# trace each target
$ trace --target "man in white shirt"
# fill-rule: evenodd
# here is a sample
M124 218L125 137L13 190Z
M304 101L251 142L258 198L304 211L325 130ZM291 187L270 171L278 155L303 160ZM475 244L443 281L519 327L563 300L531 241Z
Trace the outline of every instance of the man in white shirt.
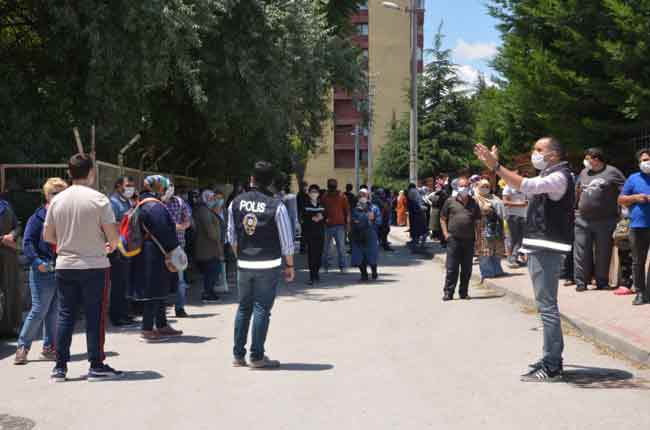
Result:
M536 304L542 319L544 339L543 358L530 366L532 370L522 376L522 382L552 382L561 380L563 375L562 356L564 345L557 299L558 295L559 268L567 253L571 252L574 223L574 209L575 199L573 179L567 162L563 161L563 148L554 137L544 137L535 143L531 158L533 166L540 171L540 176L533 178L524 178L514 171L506 169L499 164L497 147L490 149L480 143L475 146L475 153L481 162L497 174L509 185L531 196L523 246L529 254L528 267L534 289Z

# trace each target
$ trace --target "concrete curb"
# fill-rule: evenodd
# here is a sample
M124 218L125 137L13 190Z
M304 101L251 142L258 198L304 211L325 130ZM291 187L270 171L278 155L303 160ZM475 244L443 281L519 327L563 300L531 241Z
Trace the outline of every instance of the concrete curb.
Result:
M621 354L627 358L643 365L650 365L650 351L645 348L626 339L612 334L594 325L560 311L563 322L569 325L578 331L586 339L596 343L605 345L609 348ZM502 287L490 280L486 280L484 284L488 287L522 305L534 308L536 306L533 299L504 287ZM394 241L404 245L407 241L391 232L390 237ZM433 261L444 267L444 260L437 260L434 255ZM475 272L471 278L475 281L480 281L480 277Z

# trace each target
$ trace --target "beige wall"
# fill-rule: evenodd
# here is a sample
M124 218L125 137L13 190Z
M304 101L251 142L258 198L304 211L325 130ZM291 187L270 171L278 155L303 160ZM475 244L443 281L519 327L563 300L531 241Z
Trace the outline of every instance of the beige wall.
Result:
M408 87L410 70L409 63L410 56L409 27L409 15L383 7L379 0L369 0L369 73L374 92L374 121L372 133L373 160L376 160L381 146L387 141L387 135L392 119L399 120L409 108L406 95ZM354 169L334 169L334 124L328 121L320 146L310 158L307 166L305 178L308 183L316 183L324 187L327 178L333 177L338 179L341 188L347 183L354 183ZM361 182L365 184L367 176L364 169L361 176ZM400 4L407 4L409 0L396 0Z

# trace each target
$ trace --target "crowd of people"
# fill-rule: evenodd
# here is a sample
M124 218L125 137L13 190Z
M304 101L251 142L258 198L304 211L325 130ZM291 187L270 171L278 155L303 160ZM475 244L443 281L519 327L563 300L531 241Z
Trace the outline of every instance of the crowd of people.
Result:
M634 305L650 303L646 263L650 242L650 148L637 153L640 171L628 177L607 162L603 150L594 147L585 151L582 172L572 174L558 140L544 137L534 145L531 163L541 174L534 178L499 165L498 152L477 144L476 154L489 170L480 176L462 172L453 180L446 174L438 175L431 188L412 185L400 191L361 186L356 195L350 183L340 192L336 179L329 179L324 190L317 184L302 183L298 194L291 194L285 175L276 176L268 163L258 162L248 186L236 186L228 200L220 189L176 190L169 178L153 174L137 185L131 177L120 177L109 197L90 187L95 181L92 159L80 153L69 159L69 181L50 177L43 186L44 203L26 222L22 249L28 265L32 307L22 323L14 363L27 364L32 343L43 330L42 359L55 361L52 380L65 381L73 329L83 307L90 367L87 378L92 381L118 378L122 373L105 364L104 346L105 319L117 327L139 326L143 343L157 343L184 334L167 322L166 302L173 291L176 318L188 317L185 307L190 281L186 261L202 276L202 302L217 303L220 292L228 292L227 274L235 263L240 302L235 324L234 365L267 368L280 365L264 355L264 341L282 269L288 282L293 280L295 244L307 255L308 285L319 283L335 264L344 274L349 266L358 269L361 283L379 279L379 250L392 251L388 238L391 226L408 226L410 251L420 252L429 238L437 240L447 253L443 300L452 300L457 287L461 299L467 299L474 262L478 262L481 279L505 276L502 264L504 257L509 268L528 266L545 330L544 356L525 377L532 381L556 377L562 371L562 341L557 301L557 280L562 276L581 293L593 282L596 289L610 289L610 262L615 244L620 264L617 295L635 294ZM0 228L3 283L16 282L19 224L8 201L0 199ZM136 253L125 244L125 235L134 224L143 231ZM250 364L245 360L247 336L250 320L254 317Z

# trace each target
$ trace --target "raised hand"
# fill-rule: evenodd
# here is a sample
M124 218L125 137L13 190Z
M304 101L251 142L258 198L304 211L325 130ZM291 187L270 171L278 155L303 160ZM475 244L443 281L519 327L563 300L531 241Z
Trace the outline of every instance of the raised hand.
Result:
M478 159L487 167L491 169L495 167L498 162L498 149L494 145L490 151L485 145L479 143L474 146L474 152Z

